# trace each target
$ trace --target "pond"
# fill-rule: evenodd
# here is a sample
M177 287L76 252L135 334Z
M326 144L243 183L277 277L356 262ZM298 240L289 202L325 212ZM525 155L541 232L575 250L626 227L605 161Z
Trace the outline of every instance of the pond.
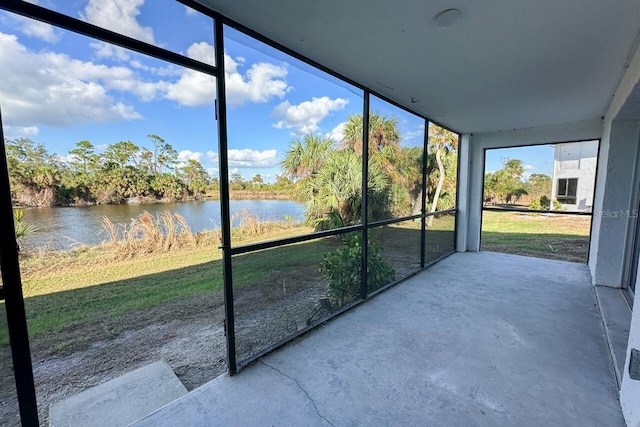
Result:
M221 226L219 201L209 200L200 202L127 205L102 205L77 207L24 208L24 220L38 229L35 233L25 238L21 243L22 249L31 250L39 248L58 249L66 250L83 245L97 245L108 237L102 231L102 219L106 216L114 223L128 223L130 219L145 211L155 214L167 210L184 216L193 233L205 230L211 230ZM302 204L286 200L230 200L230 211L232 219L237 217L241 211L247 210L263 221L303 221L305 208Z

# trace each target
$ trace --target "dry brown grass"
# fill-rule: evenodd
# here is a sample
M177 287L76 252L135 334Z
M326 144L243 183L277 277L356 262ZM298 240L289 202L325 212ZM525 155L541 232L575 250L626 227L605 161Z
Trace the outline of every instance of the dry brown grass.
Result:
M154 215L146 211L131 219L130 224L116 224L106 217L102 219L103 232L108 238L101 246L104 251L111 252L114 257L121 259L131 258L142 255L166 252L176 249L180 249L196 247L198 243L210 245L215 245L221 243L216 237L219 233L212 232L206 239L202 237L204 233L193 234L184 217L176 213L172 214L167 210Z
M295 223L262 221L259 217L247 209L243 209L235 213L231 219L231 224L238 224L232 230L232 238L236 244L240 241L246 243L254 241L258 238L262 240L275 237L284 231L300 227Z
M102 244L92 247L84 245L69 251L40 250L21 254L21 269L23 276L31 278L48 275L57 270L71 271L94 266L119 265L120 262L144 258L152 263L155 258L188 253L208 252L212 249L218 250L221 244L221 229L216 229L193 233L186 221L181 215L164 211L154 216L146 211L126 223L115 223L105 216L102 221L102 233L106 238ZM271 222L260 221L258 217L247 210L234 216L233 221L237 226L232 229L232 236L234 245L279 238L291 235L309 233L311 229L293 223Z

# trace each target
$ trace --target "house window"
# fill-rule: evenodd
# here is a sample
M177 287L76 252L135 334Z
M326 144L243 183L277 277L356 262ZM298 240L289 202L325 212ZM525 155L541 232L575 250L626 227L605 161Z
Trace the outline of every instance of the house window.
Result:
M556 199L561 203L566 204L576 204L577 198L577 178L563 178L558 180Z

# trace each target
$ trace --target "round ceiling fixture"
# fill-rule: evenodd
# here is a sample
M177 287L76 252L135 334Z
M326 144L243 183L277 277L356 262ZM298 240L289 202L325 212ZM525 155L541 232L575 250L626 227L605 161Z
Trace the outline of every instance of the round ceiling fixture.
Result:
M444 29L448 28L457 22L460 18L462 14L460 9L451 8L453 9L448 9L441 12L437 14L435 18L437 24L439 28Z

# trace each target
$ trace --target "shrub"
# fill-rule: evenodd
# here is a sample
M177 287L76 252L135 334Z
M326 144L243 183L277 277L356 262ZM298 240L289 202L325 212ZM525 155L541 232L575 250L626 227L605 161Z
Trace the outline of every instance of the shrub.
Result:
M543 196L540 197L540 204L543 210L549 210L550 206L550 202L549 198L543 195Z
M320 269L324 278L328 281L329 293L332 302L340 306L359 297L361 289L361 272L362 264L361 259L362 253L361 236L355 233L344 237L343 246L325 255L321 263ZM367 274L368 290L372 291L380 288L395 278L395 271L382 257L377 246L369 242L368 249Z
M551 205L553 206L553 210L557 211L559 210L563 210L561 203L557 200L550 201L548 197L542 195L539 200L534 200L528 205L528 209L533 210L549 210Z
M542 210L542 206L541 205L540 200L534 200L530 202L528 206L528 209L533 210Z

